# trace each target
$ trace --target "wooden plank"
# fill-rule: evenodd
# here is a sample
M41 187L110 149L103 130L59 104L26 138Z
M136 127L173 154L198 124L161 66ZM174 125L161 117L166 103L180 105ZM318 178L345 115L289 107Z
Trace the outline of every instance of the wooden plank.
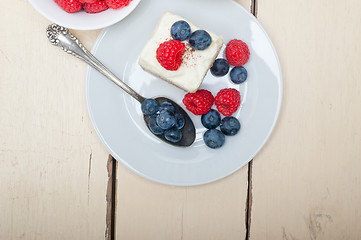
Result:
M361 2L357 0L343 1L332 0L274 1L258 0L258 18L270 35L278 51L284 75L284 101L280 119L274 133L266 146L253 162L253 203L251 217L251 239L360 239L361 213L360 209L361 195L361 124L361 113L360 109L361 97L360 67L361 59L361 14Z
M228 239L244 239L246 232L245 215L246 217L246 205L248 181L248 168L245 167L225 179L210 184L193 187L175 187L154 183L144 179L132 173L119 163L118 165L117 178L116 234L117 239L165 239L169 240L174 239L194 240L205 239L211 240ZM250 9L250 2L245 0L238 0L246 9Z
M234 0L246 9L251 12L252 9L251 9L253 5L253 1L255 0Z
M27 1L14 0L0 8L0 27L1 31L0 46L0 222L0 239L104 239L106 228L106 190L108 177L107 170L108 155L94 132L88 116L85 100L84 85L86 65L73 57L50 45L46 37L45 30L49 22L35 11ZM87 47L91 47L99 31L87 32L76 32Z
M210 184L193 187L176 187L158 184L144 179L132 173L120 164L118 164L117 181L116 230L117 239L196 239L244 239L246 231L245 226L245 216L247 185L247 167L243 168L232 175L222 180Z

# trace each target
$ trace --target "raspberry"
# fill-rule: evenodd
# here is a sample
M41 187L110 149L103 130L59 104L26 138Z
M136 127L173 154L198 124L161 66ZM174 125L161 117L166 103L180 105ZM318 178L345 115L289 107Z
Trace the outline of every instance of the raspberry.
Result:
M79 0L79 2L83 4L86 3L94 3L100 0Z
M184 104L189 111L196 115L201 115L205 114L209 112L214 102L214 98L212 94L212 93L207 90L201 89L194 93L189 93L184 96L183 101Z
M220 112L225 116L230 116L237 111L238 107L239 107L241 102L241 98L240 93L235 89L229 88L227 89L223 89L218 92L216 97L215 98L215 103L218 110Z
M247 44L240 40L234 39L229 42L226 47L226 57L229 63L234 66L241 66L247 63L249 59L250 53Z
M81 3L77 0L55 0L56 3L64 10L69 13L73 13L78 11L82 9L82 7Z
M166 69L172 71L177 71L180 66L182 62L182 57L185 52L185 44L177 40L171 40L161 43L156 52L156 57L159 63Z
M105 1L101 1L99 0L94 3L84 3L83 6L84 11L88 13L98 13L108 9L109 8ZM90 0L86 0L88 1Z
M105 0L106 3L110 8L114 9L118 9L126 6L130 4L129 3L133 0Z

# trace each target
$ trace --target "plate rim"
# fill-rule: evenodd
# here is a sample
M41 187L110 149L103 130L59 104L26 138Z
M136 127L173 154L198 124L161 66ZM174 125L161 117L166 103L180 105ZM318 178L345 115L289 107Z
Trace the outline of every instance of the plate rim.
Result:
M97 126L93 117L93 114L89 105L89 84L90 74L93 68L87 65L85 84L86 103L88 111L89 116L94 129L97 135L103 144L112 156L118 161L122 163L125 167L139 176L151 181L162 184L173 186L195 186L202 185L214 182L222 179L227 177L231 175L239 170L247 164L261 151L269 139L274 131L279 118L282 106L284 93L283 76L280 60L275 47L270 37L266 31L255 16L248 11L241 5L233 0L227 0L233 3L254 20L257 25L262 31L270 44L273 53L276 59L278 68L279 79L278 81L279 85L278 89L279 93L277 101L277 108L275 112L275 116L272 123L271 127L267 133L265 137L254 153L244 164L240 164L240 166L229 171L217 177L211 179L189 183L179 183L167 181L160 180L153 177L147 175L131 167L130 165L111 149L101 134ZM102 40L107 33L111 27L107 27L102 30L99 34L90 53L94 54L97 50Z

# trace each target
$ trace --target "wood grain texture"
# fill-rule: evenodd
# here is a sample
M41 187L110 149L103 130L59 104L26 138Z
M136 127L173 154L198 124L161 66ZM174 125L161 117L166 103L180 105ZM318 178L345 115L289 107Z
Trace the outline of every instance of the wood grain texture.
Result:
M206 239L210 240L227 239L244 239L246 231L245 224L245 216L247 185L247 168L243 168L232 175L222 180L210 184L193 187L173 187L154 183L137 176L119 164L118 168L117 181L116 231L117 239L130 239L134 240L159 239L176 240L180 239L189 240L193 240Z
M246 218L246 205L248 181L248 171L247 166L228 177L219 181L210 184L193 187L175 187L154 183L144 179L132 173L119 163L117 174L117 195L116 218L116 239L149 240L147 239L172 240L198 240L202 239L215 240L223 239L234 240L245 239L246 231L245 216ZM246 9L250 9L250 1L240 0L238 2L243 5Z
M264 149L255 158L253 164L253 198L251 230L251 239L361 239L361 213L360 209L361 197L361 124L361 83L360 79L361 73L361 28L361 2L356 0L345 1L329 0L312 1L308 0L298 1L258 0L258 18L270 35L279 54L284 76L284 100L280 118L274 133Z
M85 64L49 44L44 31L49 22L35 11L27 1L14 0L0 8L0 67L1 71L0 80L0 239L104 239L106 226L106 198L108 154L96 136L89 120L85 102ZM91 32L75 32L87 47L91 47L99 31Z

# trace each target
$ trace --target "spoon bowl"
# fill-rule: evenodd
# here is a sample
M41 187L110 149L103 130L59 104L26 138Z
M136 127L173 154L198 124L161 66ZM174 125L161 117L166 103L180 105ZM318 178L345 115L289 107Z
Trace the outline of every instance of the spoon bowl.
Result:
M82 60L91 66L102 74L126 92L132 97L136 99L141 104L146 98L142 96L135 91L126 84L116 76L108 69L94 56L89 52L75 36L70 33L68 29L63 27L56 24L52 24L48 26L46 33L49 40L54 46L59 46L63 50L68 53ZM187 147L192 145L195 140L196 134L195 128L193 122L185 111L176 103L170 99L163 97L156 97L155 100L160 104L166 101L170 102L175 108L175 112L180 113L184 117L185 121L185 126L181 129L182 135L182 139L178 142L174 143L169 141L162 135L154 135L165 142L174 146L181 147ZM148 124L150 117L145 115L143 115L145 123L149 130Z
M159 135L154 135L165 142L175 146L183 147L187 147L192 145L194 143L196 135L196 130L194 125L188 114L176 103L170 99L165 97L155 97L157 98L153 98L157 101L158 104L162 104L164 102L170 102L175 108L175 112L180 114L184 117L185 121L184 127L181 129L182 135L182 139L178 142L174 143L170 142L166 139L165 138L163 134ZM148 115L144 115L144 120L146 125L150 131L151 131L148 125L149 119L152 117Z

